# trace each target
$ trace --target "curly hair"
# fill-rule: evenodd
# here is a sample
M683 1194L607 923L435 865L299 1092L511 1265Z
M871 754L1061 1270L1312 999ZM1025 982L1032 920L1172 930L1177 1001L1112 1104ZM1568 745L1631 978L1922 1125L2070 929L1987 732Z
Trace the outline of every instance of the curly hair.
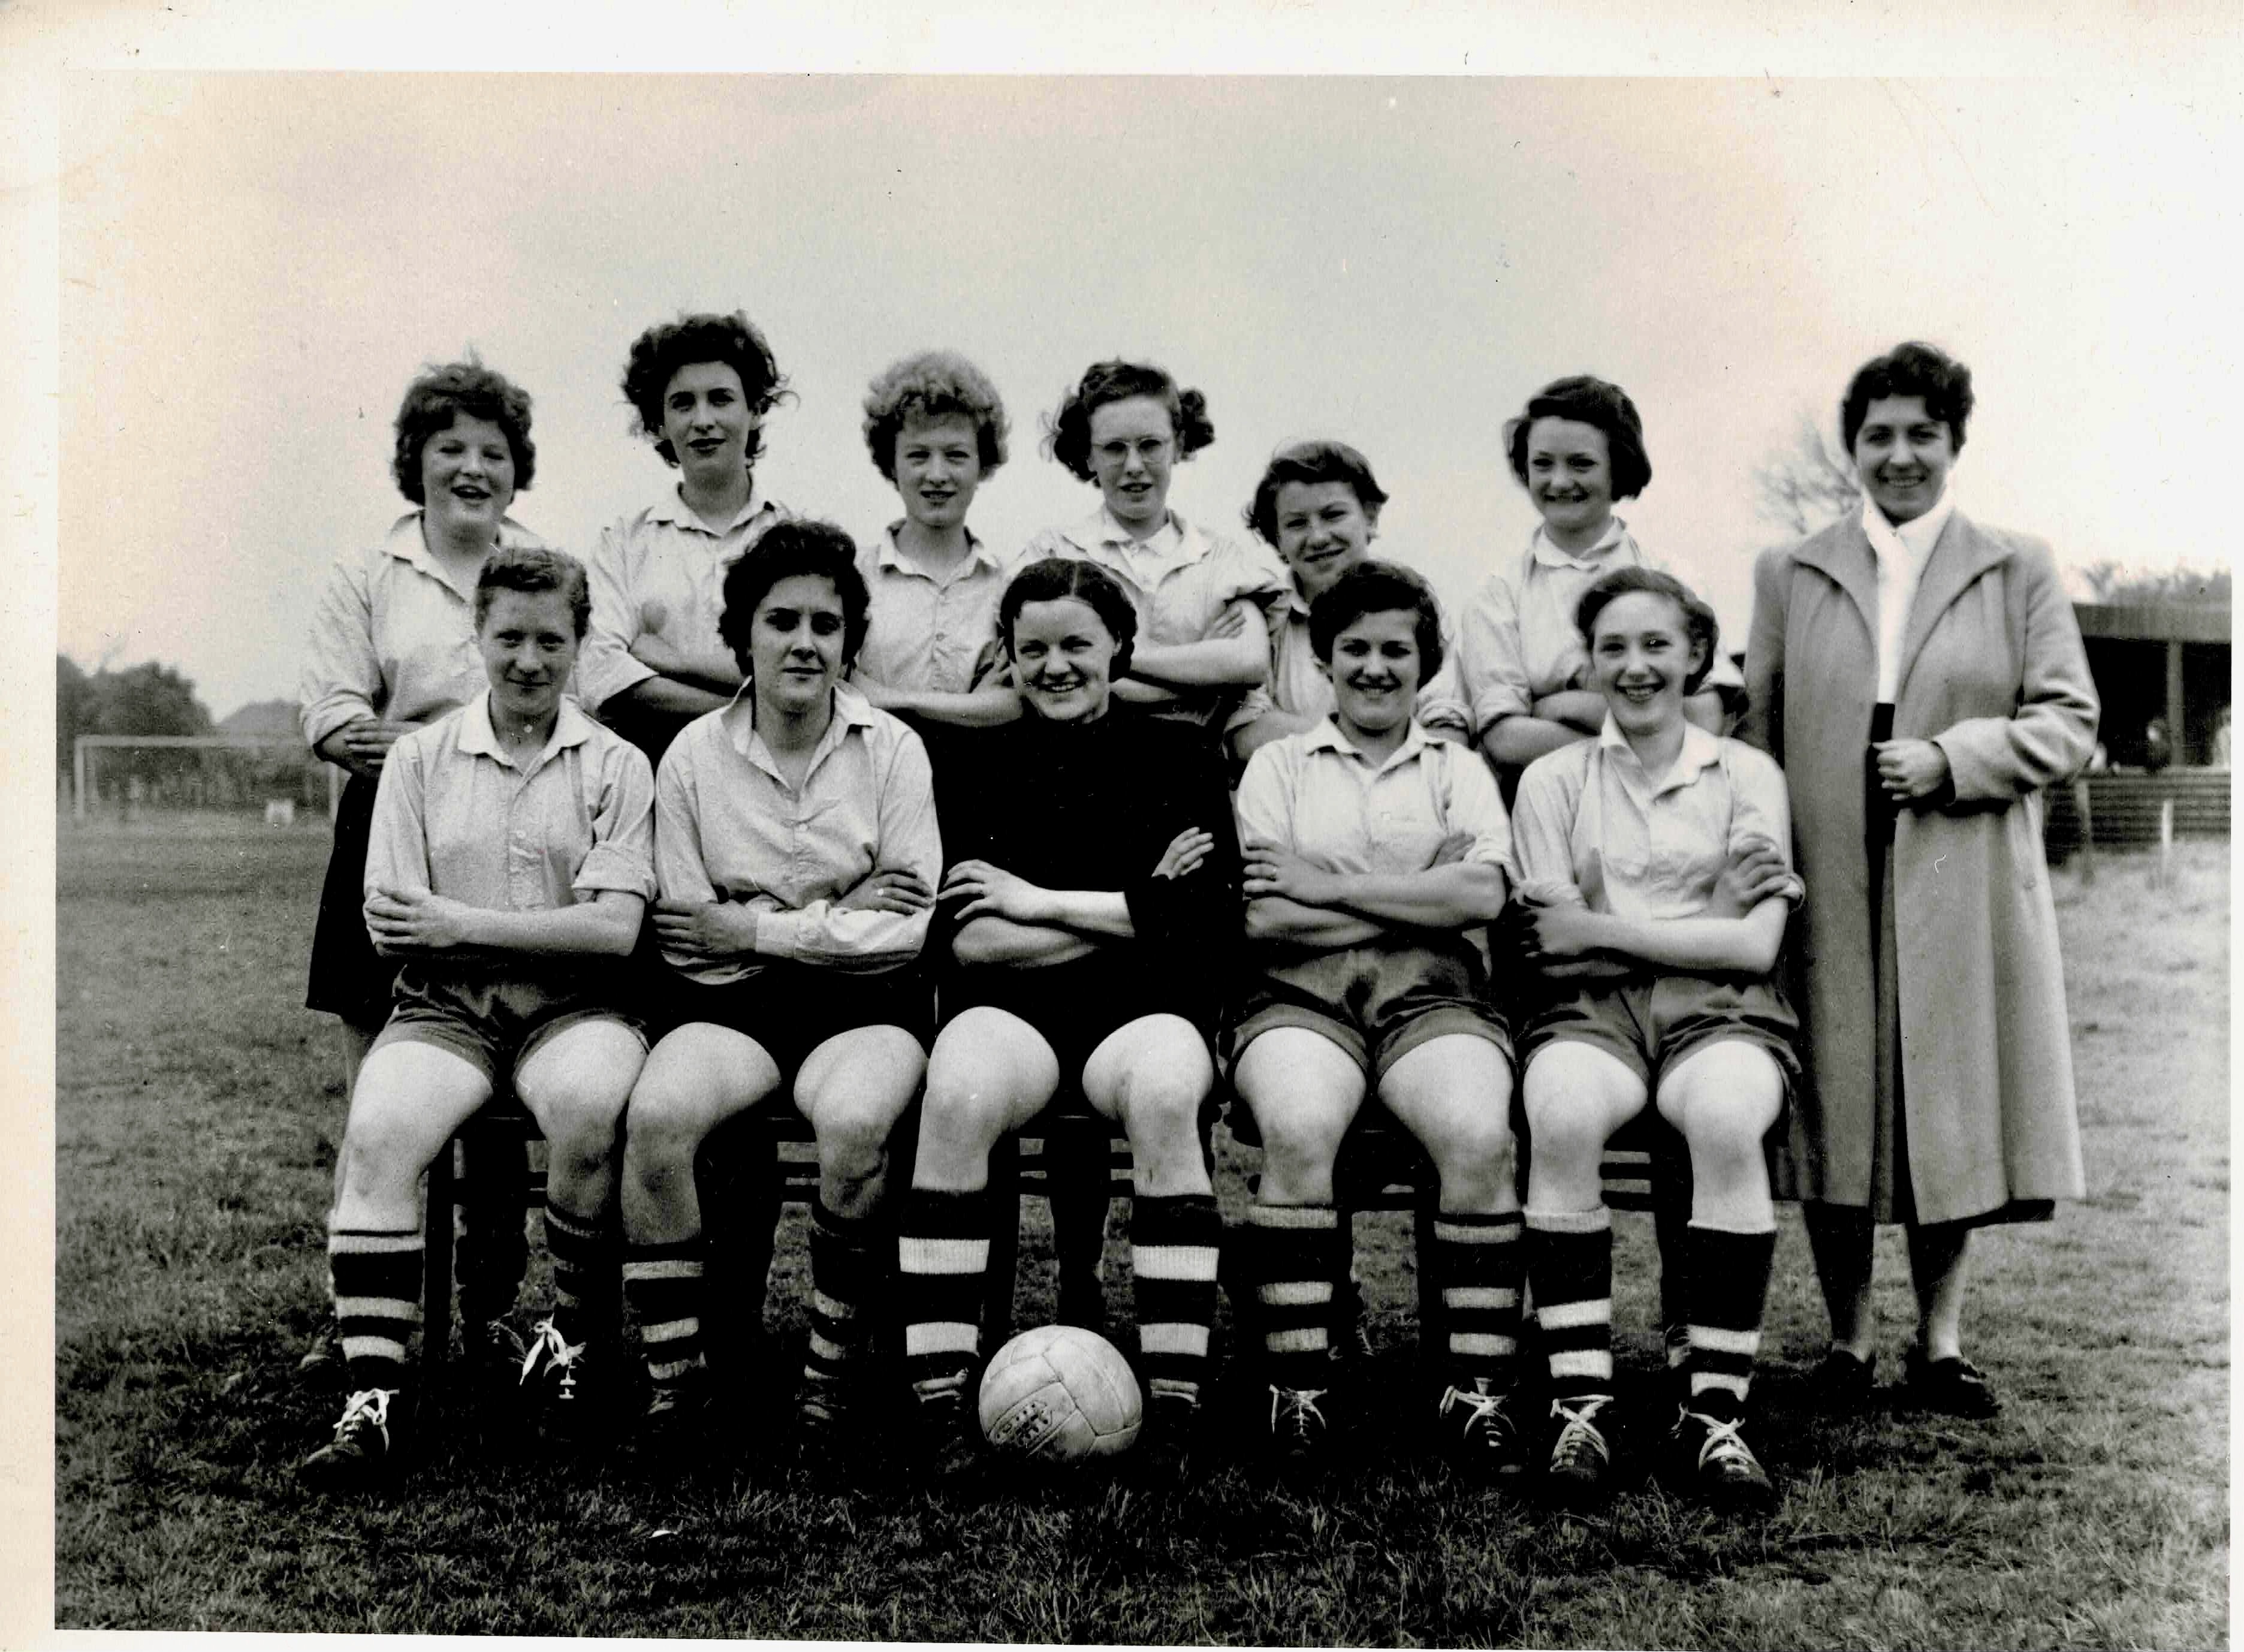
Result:
M1089 482L1096 477L1091 457L1090 424L1092 413L1101 406L1140 396L1158 400L1169 412L1179 460L1187 459L1213 443L1215 430L1206 414L1205 398L1198 389L1179 389L1173 376L1159 367L1112 360L1094 363L1064 396L1058 410L1044 420L1044 450L1080 480Z
M1279 491L1288 483L1304 484L1345 483L1351 488L1367 517L1375 518L1389 497L1378 484L1367 458L1352 446L1333 440L1308 440L1290 444L1274 451L1256 486L1251 504L1241 515L1247 527L1275 549L1277 545L1276 504Z
M1678 606L1689 640L1703 648L1700 666L1685 679L1684 694L1695 694L1716 661L1720 625L1712 608L1686 585L1667 572L1637 565L1617 568L1601 577L1586 589L1577 605L1576 624L1585 647L1593 647L1596 621L1609 603L1627 593L1642 592L1665 597Z
M961 355L943 349L920 353L892 363L871 382L864 403L864 435L875 466L892 484L896 482L896 447L899 437L909 419L960 416L969 418L975 427L980 470L985 478L1005 462L1010 423L997 388L979 369Z
M1013 653L1015 627L1023 607L1029 602L1075 599L1092 608L1116 643L1116 652L1109 674L1117 678L1127 672L1139 620L1129 594L1112 574L1096 564L1081 559L1050 557L1028 564L1015 575L1001 596L997 619L999 633L1009 658Z
M540 546L500 546L487 559L478 576L472 604L476 628L480 633L497 593L503 590L531 593L559 592L569 603L576 637L580 642L587 632L591 606L586 570L579 560L565 552Z
M417 506L426 503L422 471L422 457L429 437L449 428L456 416L464 415L497 424L507 440L515 469L515 491L529 491L535 471L535 448L531 439L531 397L504 376L483 366L471 352L467 360L428 368L408 387L395 418L392 474L404 497Z
M1432 586L1414 570L1395 562L1367 559L1345 572L1312 602L1309 614L1312 650L1318 661L1329 663L1339 634L1369 613L1413 612L1414 634L1419 658L1421 684L1430 681L1441 668L1444 659L1440 609Z
M650 438L665 463L674 467L679 464L676 450L663 433L664 399L671 381L684 366L714 362L731 366L738 373L749 410L760 416L791 394L765 338L742 311L726 315L709 313L682 314L676 322L656 323L633 342L620 385L635 412L640 433ZM748 432L745 463L751 471L762 451L762 434L760 428Z
M1653 472L1644 443L1641 418L1632 401L1619 386L1585 374L1552 381L1530 399L1521 415L1507 422L1503 430L1511 468L1522 486L1528 485L1528 442L1533 423L1551 416L1599 428L1606 438L1614 500L1635 498L1649 484Z
M1948 425L1954 450L1960 451L1964 443L1966 424L1975 403L1970 369L1934 346L1912 340L1859 368L1842 402L1841 423L1845 447L1851 454L1871 402L1888 397L1920 396L1930 416Z
M723 583L719 633L746 675L750 674L753 623L756 611L777 584L795 575L828 579L841 600L844 613L843 674L854 667L869 626L869 592L856 564L857 549L852 538L836 525L821 520L793 519L776 523L727 569Z

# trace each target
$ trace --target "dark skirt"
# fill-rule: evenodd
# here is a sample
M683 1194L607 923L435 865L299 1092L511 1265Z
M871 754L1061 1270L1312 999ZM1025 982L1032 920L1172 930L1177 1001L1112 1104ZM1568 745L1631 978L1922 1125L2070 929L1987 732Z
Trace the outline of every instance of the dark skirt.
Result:
M321 892L313 940L306 1005L310 1010L338 1015L347 1023L370 1032L382 1026L389 1012L397 965L376 954L367 931L363 914L363 878L378 782L354 774L348 778L339 802L330 857Z

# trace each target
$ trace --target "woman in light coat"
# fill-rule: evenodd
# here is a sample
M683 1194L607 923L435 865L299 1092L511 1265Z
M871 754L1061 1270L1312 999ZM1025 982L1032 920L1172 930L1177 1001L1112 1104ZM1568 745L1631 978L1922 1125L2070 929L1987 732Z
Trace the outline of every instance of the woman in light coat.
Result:
M1842 430L1864 490L1862 511L1759 560L1746 672L1752 708L1741 733L1782 762L1793 802L1798 869L1808 884L1800 993L1811 1082L1793 1115L1793 1147L1834 1339L1821 1379L1835 1401L1866 1401L1875 1381L1869 1287L1873 1222L1906 1224L1920 1318L1901 1397L1919 1409L1990 1416L1997 1399L1959 1347L1965 1250L1972 1226L2048 1216L2052 1201L2082 1195L2082 1174L2057 925L2042 845L2042 789L2078 770L2093 748L2099 708L2076 623L2045 543L1976 524L1953 511L1944 486L1972 405L1969 370L1930 346L1906 343L1858 371L1842 403Z

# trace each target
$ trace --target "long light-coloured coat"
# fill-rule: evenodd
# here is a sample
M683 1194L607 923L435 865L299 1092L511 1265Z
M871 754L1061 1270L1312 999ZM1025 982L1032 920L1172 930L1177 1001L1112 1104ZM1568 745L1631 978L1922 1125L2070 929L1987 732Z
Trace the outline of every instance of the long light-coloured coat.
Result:
M2099 708L2074 616L2045 543L1977 525L1951 515L1922 572L1903 642L1893 735L1934 741L1950 762L1956 801L1940 810L1903 811L1895 826L1893 890L1907 1146L1917 1220L1930 1223L1988 1215L2011 1202L2079 1197L2083 1178L2057 927L2042 842L2041 789L2076 773L2093 748ZM1876 687L1876 559L1859 520L1852 516L1795 545L1759 558L1746 673L1752 706L1741 734L1780 759L1790 787L1796 856L1808 894L1793 945L1810 1084L1794 1112L1792 1152L1802 1195L1853 1208L1870 1203L1876 1112L1877 998L1865 836L1864 766Z

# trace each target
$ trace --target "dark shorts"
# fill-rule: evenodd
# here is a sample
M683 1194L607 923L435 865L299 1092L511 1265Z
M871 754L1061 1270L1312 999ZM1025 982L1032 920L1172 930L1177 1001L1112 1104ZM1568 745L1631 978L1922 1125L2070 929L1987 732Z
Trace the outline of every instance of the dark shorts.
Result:
M659 1037L692 1022L726 1027L756 1042L781 1071L782 1088L790 1087L801 1064L821 1044L841 1033L871 1026L896 1025L927 1048L933 1019L931 996L924 974L916 967L865 975L779 960L742 981L712 987L665 971L668 977L652 1026Z
M1344 1051L1375 1087L1401 1056L1436 1037L1463 1035L1484 1039L1511 1058L1512 1043L1503 1017L1490 1001L1485 972L1470 944L1460 938L1453 947L1381 942L1324 952L1267 969L1251 980L1225 1043L1227 1065L1234 1065L1256 1037L1278 1026L1301 1027L1319 1033Z
M1019 970L989 967L959 971L945 979L943 996L945 1024L969 1007L987 1006L1005 1010L1030 1024L1055 1052L1063 1092L1077 1086L1092 1053L1107 1037L1132 1022L1153 1014L1174 1014L1190 1022L1211 1042L1216 1014L1206 996L1166 980L1146 978L1159 972L1143 969L1141 959L1110 959L1095 955L1065 963Z
M1652 1093L1663 1073L1700 1048L1724 1040L1752 1043L1766 1050L1780 1068L1788 1095L1796 1090L1801 1072L1794 1044L1799 1030L1796 1018L1772 980L1667 973L1612 983L1589 983L1543 999L1523 1038L1520 1066L1523 1073L1543 1047L1559 1040L1585 1043L1607 1052L1636 1073Z
M645 1048L646 1039L636 1019L617 1007L617 993L596 986L508 978L465 979L435 977L410 965L399 969L390 1016L374 1042L375 1050L402 1042L423 1042L448 1049L478 1068L495 1087L512 1076L537 1049L571 1026L594 1020L611 1020L630 1031Z
M329 859L321 896L311 950L306 1006L360 1026L381 1026L389 1013L398 965L375 952L363 917L363 879L377 782L353 774L347 779L339 801Z

